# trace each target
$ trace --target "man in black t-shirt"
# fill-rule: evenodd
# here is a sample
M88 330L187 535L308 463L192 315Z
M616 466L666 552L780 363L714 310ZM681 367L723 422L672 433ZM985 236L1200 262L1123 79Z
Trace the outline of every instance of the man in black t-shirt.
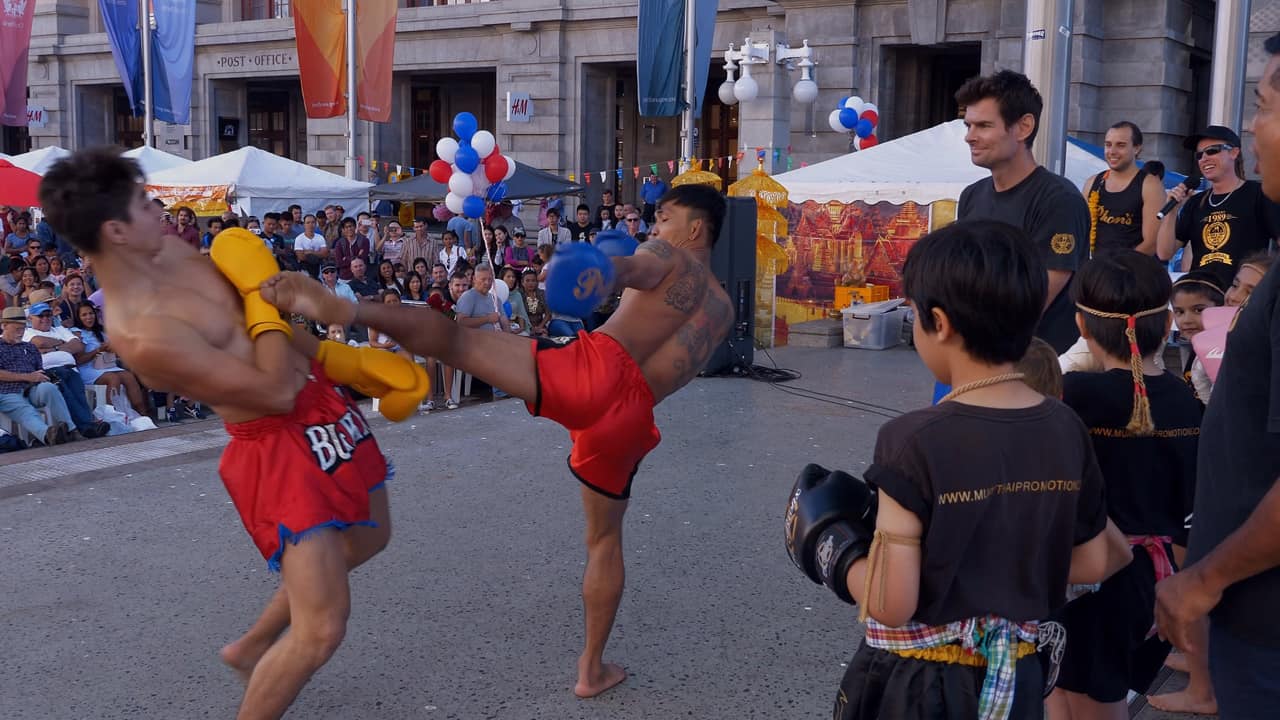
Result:
M569 229L573 242L584 242L588 241L588 232L596 227L590 216L590 209L588 205L584 204L579 204L576 209L576 213L575 222L568 224Z
M1143 135L1137 125L1129 121L1120 121L1107 130L1104 141L1104 156L1109 169L1087 179L1082 188L1087 202L1091 220L1090 239L1091 254L1117 250L1133 249L1154 256L1160 222L1156 215L1166 199L1164 187L1160 180L1138 168L1137 161L1143 147Z
M1170 260L1179 246L1189 245L1183 265L1183 270L1200 269L1213 272L1222 287L1229 287L1242 259L1260 250L1270 250L1273 238L1280 236L1280 207L1265 197L1258 182L1244 179L1242 151L1239 136L1228 127L1210 126L1202 132L1188 137L1183 147L1194 151L1198 170L1211 185L1209 189L1192 195L1182 184L1168 192L1168 197L1179 202L1178 210L1165 216L1160 229L1158 245L1159 257L1163 260Z
M1274 717L1280 700L1280 627L1271 618L1280 603L1280 444L1280 308L1280 272L1271 271L1265 276L1236 317L1228 337L1222 363L1201 429L1195 508L1186 568L1157 587L1157 620L1161 633L1179 647L1193 646L1190 629L1208 612L1210 620L1209 662L1222 719ZM1267 39L1264 47L1270 57L1256 89L1258 109L1252 126L1264 194L1273 201L1280 201L1280 53L1280 34Z
M1071 182L1037 165L1031 153L1043 103L1039 93L1025 76L1011 71L1001 71L992 76L972 78L955 95L963 109L972 163L990 170L992 175L971 185L960 194L956 219L988 219L1002 221L1022 229L1040 254L1047 269L1048 287L1043 313L1035 332L1061 355L1079 338L1069 297L1072 275L1088 257L1089 211L1083 198Z

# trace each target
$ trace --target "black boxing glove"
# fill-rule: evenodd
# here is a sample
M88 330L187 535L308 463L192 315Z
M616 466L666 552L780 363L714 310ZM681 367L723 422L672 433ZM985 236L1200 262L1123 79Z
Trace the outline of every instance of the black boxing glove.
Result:
M830 471L811 463L802 470L792 490L784 519L786 548L793 562L815 583L826 585L843 601L855 604L847 586L847 573L853 562L868 555L875 531L877 500L875 492L861 480L841 471Z

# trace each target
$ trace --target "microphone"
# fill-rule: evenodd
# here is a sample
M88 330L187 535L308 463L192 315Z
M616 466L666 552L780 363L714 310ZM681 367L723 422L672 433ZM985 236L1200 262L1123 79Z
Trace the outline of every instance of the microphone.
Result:
M1182 184L1189 192L1193 192L1200 186L1202 179L1198 173L1194 173L1185 178ZM1170 197L1163 207L1157 212L1157 218L1162 219L1179 203L1174 199Z

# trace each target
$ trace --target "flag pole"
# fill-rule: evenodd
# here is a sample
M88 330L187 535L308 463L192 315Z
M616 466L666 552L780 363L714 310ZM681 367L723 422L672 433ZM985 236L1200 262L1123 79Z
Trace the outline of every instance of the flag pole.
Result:
M356 50L356 0L347 0L346 33L347 111L347 143L346 178L357 179L356 145L357 119Z
M680 170L684 172L690 169L692 158L694 154L694 124L695 82L694 61L696 53L695 20L695 0L685 0L684 5L684 58L685 62L684 73L684 98L686 106L682 116L682 128Z
M153 21L150 6L150 0L138 0L140 7L140 15L143 75L144 82L143 95L144 114L143 137L144 146L153 147L154 114L152 105L153 95L152 67L151 58L151 34Z

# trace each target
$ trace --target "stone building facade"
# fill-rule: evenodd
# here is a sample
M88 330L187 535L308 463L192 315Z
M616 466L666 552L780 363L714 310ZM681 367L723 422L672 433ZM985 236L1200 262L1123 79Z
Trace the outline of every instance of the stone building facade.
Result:
M395 52L393 117L388 124L359 123L359 155L395 165L425 167L454 113L469 109L495 134L505 152L534 166L564 174L625 168L621 195L634 198L636 187L631 169L679 157L679 118L638 118L636 98L636 0L498 0L431 5L429 0L400 0ZM783 148L778 164L820 161L848 150L848 138L826 128L826 116L840 96L857 94L880 104L882 141L955 117L954 89L970 75L1021 66L1026 0L720 0L713 60L698 136L698 157L733 155L759 147ZM1098 143L1109 124L1121 119L1135 120L1148 135L1145 155L1182 169L1191 163L1178 146L1182 137L1206 119L1214 19L1213 0L1076 0L1069 127L1071 134ZM294 34L286 0L198 0L192 123L157 127L157 147L195 160L250 143L337 173L344 167L344 119L309 120L303 113ZM43 108L43 126L4 132L1 150L11 153L52 145L74 148L101 143L140 144L141 119L130 117L95 0L38 0L29 67L29 106ZM805 38L815 50L819 100L808 106L792 102L789 90L800 73L772 63L755 69L761 96L751 103L725 107L715 93L724 76L722 50L745 39L798 46ZM1280 29L1280 0L1254 0L1247 79L1254 84L1264 62L1261 40ZM505 110L507 93L528 93L533 114L527 123L508 122ZM769 170L785 170L766 154Z

